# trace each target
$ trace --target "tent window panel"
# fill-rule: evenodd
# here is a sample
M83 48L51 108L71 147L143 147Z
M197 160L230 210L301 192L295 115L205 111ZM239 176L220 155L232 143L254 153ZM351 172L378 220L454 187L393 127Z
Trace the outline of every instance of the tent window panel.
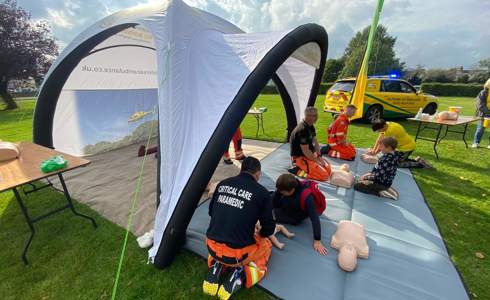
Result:
M76 155L91 155L112 150L143 141L147 139L151 129L155 137L158 131L156 127L158 122L156 113L157 95L157 89L145 89L143 90L107 90L85 91L72 91L70 98L59 99L63 102L72 102L67 106L71 107L70 115L77 117L65 120L61 110L55 119L55 147L61 150L68 149ZM73 137L56 138L56 133L63 132L64 128L76 129L78 134Z

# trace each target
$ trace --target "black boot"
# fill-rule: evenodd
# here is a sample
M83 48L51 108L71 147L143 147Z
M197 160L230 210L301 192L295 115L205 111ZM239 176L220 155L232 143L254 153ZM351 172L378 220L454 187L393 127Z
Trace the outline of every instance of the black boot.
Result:
M243 287L245 278L244 277L244 272L243 267L236 267L238 268L234 268L228 277L224 282L219 289L218 293L218 297L222 300L228 300L234 294Z
M217 295L220 283L221 276L223 273L224 269L224 265L219 262L215 260L214 261L214 262L209 269L209 270L208 274L206 278L203 282L203 293L211 296L215 296Z

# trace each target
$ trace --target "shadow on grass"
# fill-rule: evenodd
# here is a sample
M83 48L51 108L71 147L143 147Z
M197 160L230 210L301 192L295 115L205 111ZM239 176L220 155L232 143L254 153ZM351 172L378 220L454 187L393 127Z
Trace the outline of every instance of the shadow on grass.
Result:
M490 298L490 294L486 282L490 282L490 260L479 259L475 256L476 252L490 253L490 215L486 212L473 206L470 201L463 200L469 197L485 201L478 192L486 191L477 187L477 193L466 194L464 186L457 183L460 179L453 176L429 174L420 172L416 178L425 194L426 199L438 224L440 230L449 251L450 257L460 271L472 297L482 299Z
M2 300L29 299L110 299L125 230L103 218L85 205L76 202L75 207L82 213L95 217L98 227L95 231L90 222L74 215L68 209L35 224L36 234L27 255L31 265L25 266L20 258L25 240L29 231L12 192L0 193L0 239L2 246L0 250L0 292ZM203 295L201 289L202 281L208 270L203 260L186 251L182 251L171 266L164 270L159 270L147 263L147 251L138 247L134 237L131 234L121 275L117 299L201 299ZM31 216L37 216L51 209L65 204L64 195L49 188L29 195L25 201ZM238 293L236 299L270 299L270 296L259 289L254 288Z

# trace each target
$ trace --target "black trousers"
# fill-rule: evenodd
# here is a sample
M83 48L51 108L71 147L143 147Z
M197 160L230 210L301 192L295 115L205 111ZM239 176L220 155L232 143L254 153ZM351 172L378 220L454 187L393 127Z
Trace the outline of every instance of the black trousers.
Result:
M398 153L400 156L400 158L398 166L400 168L422 168L425 166L424 165L417 161L413 159L410 159L409 157L413 151L401 152L403 151L398 151Z
M371 194L376 195L378 196L380 191L386 190L390 188L383 185L378 184L371 181L361 181L355 184L354 185L354 189L363 193Z

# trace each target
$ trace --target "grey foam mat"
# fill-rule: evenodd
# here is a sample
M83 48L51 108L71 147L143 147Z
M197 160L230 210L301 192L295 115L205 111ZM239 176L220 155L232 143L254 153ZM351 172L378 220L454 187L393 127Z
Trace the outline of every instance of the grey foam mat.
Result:
M274 248L268 266L268 274L260 284L264 288L280 298L287 299L371 300L392 299L400 300L409 299L460 300L469 299L467 292L456 269L449 258L446 248L433 217L409 170L399 169L393 185L400 195L399 200L394 201L360 193L351 189L338 188L322 182L320 187L327 197L327 210L321 218L322 240L329 250L329 254L323 257L314 252L312 245L313 241L311 223L307 219L298 226L288 226L296 235L291 241L281 235L277 237L287 245L282 251ZM370 252L369 259L359 259L357 269L350 273L342 271L337 264L337 251L330 247L330 240L339 220L351 220L365 225ZM196 210L188 229L186 248L206 258L207 250L204 244L205 232L209 223L207 201ZM263 177L260 182L269 189L274 189L275 179L289 167L289 144L284 144L262 160ZM354 173L362 174L371 170L372 166L357 160L348 163ZM329 159L333 166L347 162Z

